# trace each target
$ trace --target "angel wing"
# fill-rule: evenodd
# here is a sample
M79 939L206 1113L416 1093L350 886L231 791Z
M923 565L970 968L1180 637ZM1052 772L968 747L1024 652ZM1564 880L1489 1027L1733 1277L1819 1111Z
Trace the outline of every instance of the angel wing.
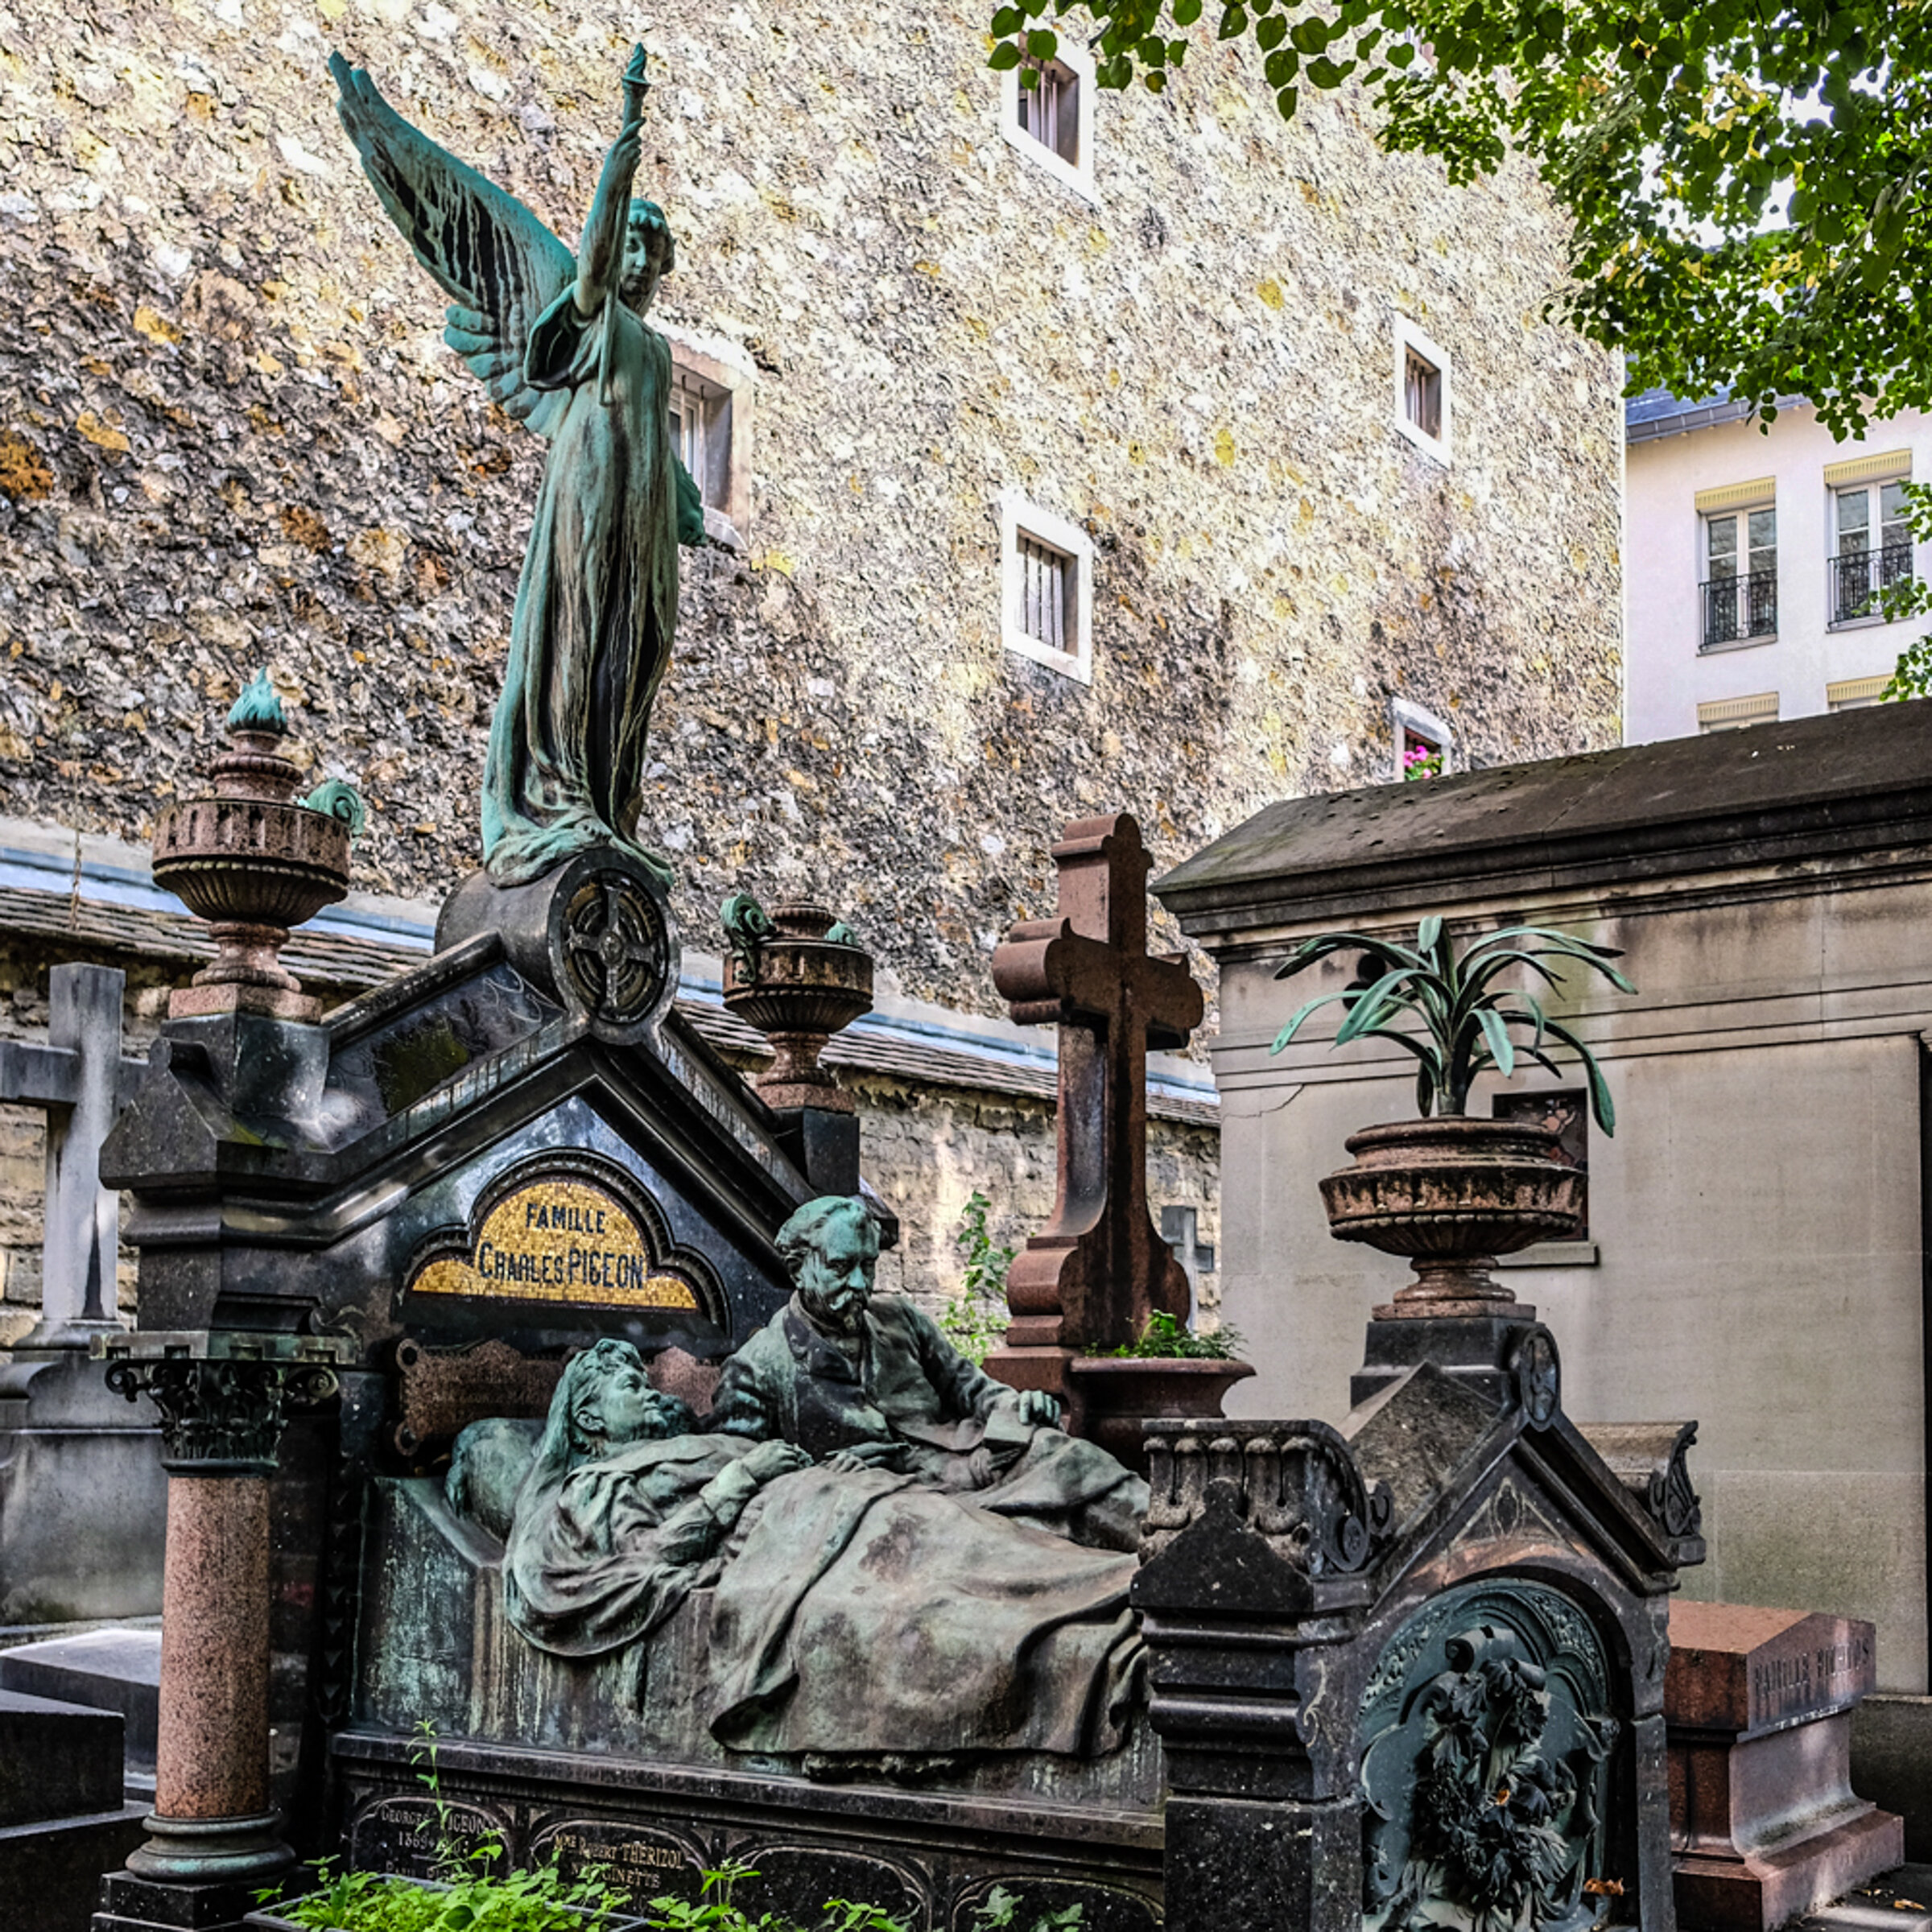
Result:
M544 311L577 276L576 258L561 240L528 208L416 130L387 104L365 70L352 69L337 52L328 63L339 89L338 114L386 211L427 272L452 299L444 336L506 411L547 437L566 400L561 392L539 390L524 381L524 355L531 330Z

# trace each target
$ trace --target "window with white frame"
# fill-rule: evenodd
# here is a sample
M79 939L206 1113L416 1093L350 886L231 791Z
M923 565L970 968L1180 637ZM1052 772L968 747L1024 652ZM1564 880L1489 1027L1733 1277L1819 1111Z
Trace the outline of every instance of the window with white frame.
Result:
M729 391L675 362L669 409L674 446L686 469L697 484L706 506L725 511L729 496L732 398Z
M1452 414L1450 361L1446 353L1406 318L1397 316L1394 327L1395 426L1400 434L1426 454L1446 465L1451 461Z
M1006 648L1083 682L1091 681L1092 543L1084 530L1010 492L1001 502L1002 572L1002 641Z
M1878 593L1913 575L1913 541L1907 517L1906 477L1897 477L1834 488L1832 526L1835 543L1829 584L1831 622L1840 624L1883 616Z
M1705 513L1702 534L1704 552L1703 605L1700 649L1709 650L1736 642L1774 638L1777 631L1777 550L1775 505Z
M1018 112L1021 129L1071 167L1077 166L1080 156L1082 104L1080 77L1063 60L1026 63L1020 71Z
M1006 141L1022 155L1088 200L1095 199L1092 128L1095 97L1093 61L1087 51L1063 34L1057 54L1052 60L1026 61L1002 74L1001 129Z
M1390 724L1396 752L1395 776L1401 780L1421 780L1440 776L1447 770L1453 745L1453 733L1442 718L1406 699L1393 696L1389 701Z
M739 344L712 332L688 328L653 312L650 324L669 344L673 364L668 407L673 448L699 489L709 535L732 548L740 547L749 534L751 503L751 438L754 376L751 359Z

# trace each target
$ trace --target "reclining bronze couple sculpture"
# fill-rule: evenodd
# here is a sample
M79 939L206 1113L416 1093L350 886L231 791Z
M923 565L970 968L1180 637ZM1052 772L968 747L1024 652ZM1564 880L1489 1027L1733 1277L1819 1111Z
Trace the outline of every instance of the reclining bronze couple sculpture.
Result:
M506 1614L528 1641L556 1655L594 1657L646 1637L696 1588L712 1590L704 1696L713 1736L733 1749L803 1756L821 1769L858 1761L950 1759L991 1751L1038 1750L1093 1758L1119 1746L1139 1699L1143 1651L1127 1600L1146 1484L1101 1449L1060 1432L1051 1397L1008 1389L960 1356L929 1317L902 1298L873 1294L879 1236L861 1199L828 1196L797 1211L778 1237L795 1286L793 1298L726 1363L705 1418L654 1387L635 1348L607 1338L568 1364L514 1505L504 1558ZM460 1494L469 1447L460 1442L451 1488Z

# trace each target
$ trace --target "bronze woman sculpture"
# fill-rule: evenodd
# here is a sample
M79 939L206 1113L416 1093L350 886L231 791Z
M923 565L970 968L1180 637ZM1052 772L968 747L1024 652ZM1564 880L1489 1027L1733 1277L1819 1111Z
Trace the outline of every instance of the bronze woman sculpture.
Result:
M661 208L631 196L647 83L642 44L623 75L624 122L605 159L577 257L526 206L464 165L394 113L365 73L331 56L341 117L385 208L430 275L452 299L445 336L501 406L549 443L550 451L515 604L507 669L489 742L481 809L485 865L497 886L526 884L588 845L616 844L670 880L669 862L638 844L635 832L650 707L668 663L678 617L679 543L703 539L703 512L696 488L676 459L669 433L670 349L642 320L660 279L675 266L674 242Z

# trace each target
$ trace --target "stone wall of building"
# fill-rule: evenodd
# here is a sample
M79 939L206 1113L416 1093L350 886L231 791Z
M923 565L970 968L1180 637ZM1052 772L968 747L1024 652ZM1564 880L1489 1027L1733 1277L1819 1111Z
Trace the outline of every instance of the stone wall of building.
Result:
M1317 97L1285 128L1247 52L1197 48L1169 95L1100 97L1091 204L1005 141L976 7L815 14L769 0L698 0L660 27L639 187L663 203L679 241L662 315L749 371L752 478L744 555L709 550L687 568L679 658L660 698L643 827L684 869L686 932L706 944L726 891L807 886L849 914L910 995L991 1010L985 954L1009 923L1051 902L1050 842L1068 817L1125 804L1170 863L1280 794L1364 781L1391 769L1388 699L1400 693L1454 723L1459 755L1484 763L1612 743L1617 728L1620 415L1610 359L1539 319L1561 267L1554 221L1527 173L1452 192L1432 162L1379 155L1354 100ZM542 452L493 407L440 341L441 300L387 225L335 121L324 56L340 44L419 125L527 200L573 243L617 114L630 13L540 0L321 0L312 12L240 0L0 0L0 790L7 812L138 838L204 757L213 728L247 671L265 660L323 767L360 786L372 809L358 884L435 898L476 860L475 795ZM1001 648L997 499L1009 487L1088 529L1096 547L1092 683L1078 683ZM1393 326L1405 314L1451 355L1455 462L1442 469L1395 433Z

